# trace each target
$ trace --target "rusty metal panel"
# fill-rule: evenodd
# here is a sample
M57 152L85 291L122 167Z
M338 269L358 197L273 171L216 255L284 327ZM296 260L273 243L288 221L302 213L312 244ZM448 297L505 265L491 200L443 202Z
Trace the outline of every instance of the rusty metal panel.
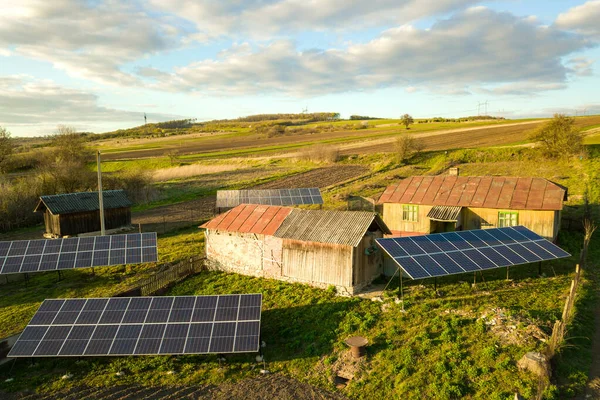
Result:
M262 234L264 230L270 222L280 209L282 207L275 206L271 206L264 212L262 214L256 222L252 230L253 234L254 233Z
M433 180L433 177L429 176L424 176L421 183L415 193L411 201L415 204L422 204L422 201Z
M561 210L562 208L565 191L561 188L557 186L553 185L547 185L542 206L543 209L548 210Z
M542 208L544 197L544 191L542 190L531 190L529 193L527 204L527 209L538 210Z
M469 205L475 207L482 207L486 199L492 183L492 177L482 177L480 182L473 197L472 203Z
M516 178L509 178L505 178L505 179L499 195L497 204L497 208L511 208L511 203L514 191L516 184Z
M459 204L462 194L464 191L468 181L468 178L464 177L458 177L455 183L451 189L447 200L446 201L446 205L451 206L455 206Z
M417 177L413 177L413 178L400 199L399 202L403 204L412 203L412 200L414 195L421 183L424 177L418 176Z
M431 182L430 186L422 200L422 204L433 204L433 203L440 188L444 180L444 177L440 176L435 176Z
M246 205L231 224L229 226L227 229L231 231L237 231L248 218L254 211L256 207L257 206L251 205Z
M220 214L214 218L201 225L200 228L213 229L217 229L218 225L220 224L230 211L227 211L227 212Z
M447 200L450 194L452 188L457 180L457 176L445 176L434 200L433 205L446 205Z
M391 197L389 201L387 202L391 202L398 203L404 192L409 185L413 178L411 177L403 180L399 183Z
M388 186L380 197L378 201L378 203L382 203L389 202L393 194L396 190L398 188L399 184L393 184Z
M497 206L504 181L504 178L493 177L489 190L482 206L482 207L487 208L497 208Z
M260 218L267 210L271 206L258 205L248 217L242 224L237 231L243 233L260 233L256 231L255 232L254 227L256 223Z
M266 227L264 228L262 233L265 235L274 235L283 222L291 212L293 208L281 207L273 217Z
M217 229L222 230L228 230L229 226L236 220L239 214L243 211L245 207L256 207L254 206L241 205L229 211L225 217L217 227Z
M480 177L468 177L468 179L463 192L459 201L458 205L463 206L469 206L471 203L478 187L481 179Z

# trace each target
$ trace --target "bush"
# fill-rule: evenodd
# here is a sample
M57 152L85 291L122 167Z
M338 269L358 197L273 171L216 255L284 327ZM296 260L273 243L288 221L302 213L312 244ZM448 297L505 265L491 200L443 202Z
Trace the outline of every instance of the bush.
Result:
M339 150L336 146L318 145L313 145L304 151L302 155L303 159L315 162L324 162L333 163L338 162L340 158Z
M530 139L540 143L542 150L547 157L556 158L577 154L583 150L583 134L578 130L574 128L575 119L561 114L555 114L553 119L549 121L543 126L531 135Z
M402 135L397 138L395 145L395 150L397 158L398 163L403 163L415 155L419 153L423 150L424 146L421 140L417 139L410 135Z

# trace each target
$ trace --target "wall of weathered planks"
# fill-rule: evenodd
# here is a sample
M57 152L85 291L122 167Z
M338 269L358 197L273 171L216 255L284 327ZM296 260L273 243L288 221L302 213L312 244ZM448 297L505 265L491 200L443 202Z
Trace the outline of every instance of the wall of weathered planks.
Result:
M96 232L100 231L100 215L99 211L95 211L78 213L53 215L48 209L44 213L44 217L46 232L60 236L73 236L81 233ZM115 229L131 225L131 212L130 208L118 208L114 209L107 209L104 213L106 230Z
M287 277L299 282L304 282L310 284L317 284L332 285L344 287L352 287L352 266L353 262L352 251L352 247L343 245L309 242L304 242L287 239L283 239L283 276Z

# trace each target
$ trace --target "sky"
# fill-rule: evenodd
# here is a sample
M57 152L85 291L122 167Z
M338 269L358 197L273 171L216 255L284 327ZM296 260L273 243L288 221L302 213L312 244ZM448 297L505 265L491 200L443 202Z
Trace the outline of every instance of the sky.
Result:
M102 132L142 125L146 113L149 123L190 117L202 121L265 113L339 112L344 119L353 114L393 118L409 112L413 117L455 117L483 114L512 118L546 117L558 112L570 115L600 114L600 0L584 1L556 0L438 0L434 1L412 0L128 0L0 0L0 125L16 136L39 136L53 133L59 124L70 125L81 131Z

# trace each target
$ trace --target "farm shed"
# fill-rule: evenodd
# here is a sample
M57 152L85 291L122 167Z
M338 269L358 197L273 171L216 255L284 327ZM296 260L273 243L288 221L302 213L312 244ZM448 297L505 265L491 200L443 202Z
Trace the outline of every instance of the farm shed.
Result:
M391 233L377 214L372 212L362 212L294 209L288 207L242 204L218 216L200 227L206 229L206 255L211 266L216 269L248 275L303 283L322 288L335 286L339 293L353 295L383 273L383 260L374 240Z
M56 237L71 236L79 234L100 231L100 216L98 192L82 192L76 193L42 196L34 212L43 212L44 218L46 235ZM106 230L115 229L131 225L131 202L123 190L105 190L103 194L105 225Z
M446 176L413 176L387 187L378 202L383 212L383 219L395 235L400 236L419 234L439 233L457 230L481 229L521 225L552 241L556 239L560 226L561 212L567 193L567 189L543 178L525 178L492 176L474 177Z

